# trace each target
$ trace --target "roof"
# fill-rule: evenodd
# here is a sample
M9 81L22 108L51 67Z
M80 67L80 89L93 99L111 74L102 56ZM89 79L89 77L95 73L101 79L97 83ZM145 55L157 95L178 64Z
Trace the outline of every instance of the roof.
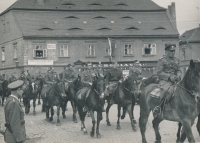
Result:
M129 10L142 11L166 11L166 9L162 7L159 6L152 1L150 0L98 0L100 1L94 0L44 0L46 2L40 4L36 2L37 0L19 0L11 6L5 11L2 13L4 13L9 10L13 9L34 10L59 10L105 10L126 10L131 11ZM38 0L38 1L42 1L43 0Z
M171 35L178 36L178 32L173 26L168 17L166 12L105 12L76 12L54 11L14 11L13 14L22 32L23 36L49 37L50 34L53 37L84 37L93 36L100 37L111 36L115 36L119 35L119 37L126 36L160 36Z
M200 25L198 28L192 29L185 32L181 35L180 40L184 42L184 41L191 42L200 42Z

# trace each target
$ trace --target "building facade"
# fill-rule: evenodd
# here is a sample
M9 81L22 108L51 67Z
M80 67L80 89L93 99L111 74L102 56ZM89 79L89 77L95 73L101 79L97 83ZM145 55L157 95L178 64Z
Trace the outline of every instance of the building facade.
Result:
M112 59L118 61L122 69L127 69L135 59L141 61L143 68L142 72L144 76L148 76L152 74L159 58L163 56L164 52L165 44L172 43L179 47L179 36L176 25L175 2L166 9L159 6L149 0L136 0L118 1L104 0L97 2L94 0L87 0L83 1L77 0L19 0L0 15L0 46L1 50L0 59L0 72L5 73L9 75L14 72L19 75L21 69L30 70L32 74L36 74L40 71L45 72L49 66L54 66L55 70L59 73L63 70L63 66L73 63L78 60L85 62L90 61L94 64L94 69L100 61L105 69L109 67L110 57L110 51L108 38L112 38L115 42L115 46L112 50ZM176 55L178 56L178 49Z
M180 37L179 48L180 46L180 57L179 55L181 62L182 60L182 69L184 72L185 73L189 65L189 63L191 59L196 60L200 60L200 55L199 57L200 53L200 24L199 27L198 27L194 29L189 30L183 33Z

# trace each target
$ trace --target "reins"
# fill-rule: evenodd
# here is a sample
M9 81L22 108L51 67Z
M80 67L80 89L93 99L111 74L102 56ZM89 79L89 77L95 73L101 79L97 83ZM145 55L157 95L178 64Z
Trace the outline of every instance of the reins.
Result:
M183 89L188 92L192 95L195 96L193 92L193 91L187 89L180 85L176 83L177 86Z

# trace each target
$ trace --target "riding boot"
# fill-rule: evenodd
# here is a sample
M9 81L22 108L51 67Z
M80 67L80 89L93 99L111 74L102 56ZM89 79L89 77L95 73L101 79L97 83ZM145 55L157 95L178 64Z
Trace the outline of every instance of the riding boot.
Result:
M105 108L104 110L104 104L102 107L102 112L106 112Z
M114 103L114 95L112 93L110 101L110 105L113 105Z
M167 91L166 90L162 90L161 94L159 95L161 95L159 103L159 105L154 108L153 113L158 114L156 115L160 115L162 112L162 108L163 110L164 104L163 106L167 93Z

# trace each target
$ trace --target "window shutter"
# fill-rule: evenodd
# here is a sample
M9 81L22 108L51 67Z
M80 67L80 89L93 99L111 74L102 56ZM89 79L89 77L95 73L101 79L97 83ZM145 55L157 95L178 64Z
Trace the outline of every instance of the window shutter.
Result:
M142 55L144 55L144 46L142 49Z
M47 49L43 50L43 56L46 57L47 57L47 50L45 50Z
M34 48L33 52L33 56L35 59L36 55L36 50Z
M64 48L64 57L68 57L68 46L67 44Z
M151 50L151 55L156 55L157 54L156 47L153 47L151 48L152 52Z
M93 56L95 56L95 45L93 48Z

